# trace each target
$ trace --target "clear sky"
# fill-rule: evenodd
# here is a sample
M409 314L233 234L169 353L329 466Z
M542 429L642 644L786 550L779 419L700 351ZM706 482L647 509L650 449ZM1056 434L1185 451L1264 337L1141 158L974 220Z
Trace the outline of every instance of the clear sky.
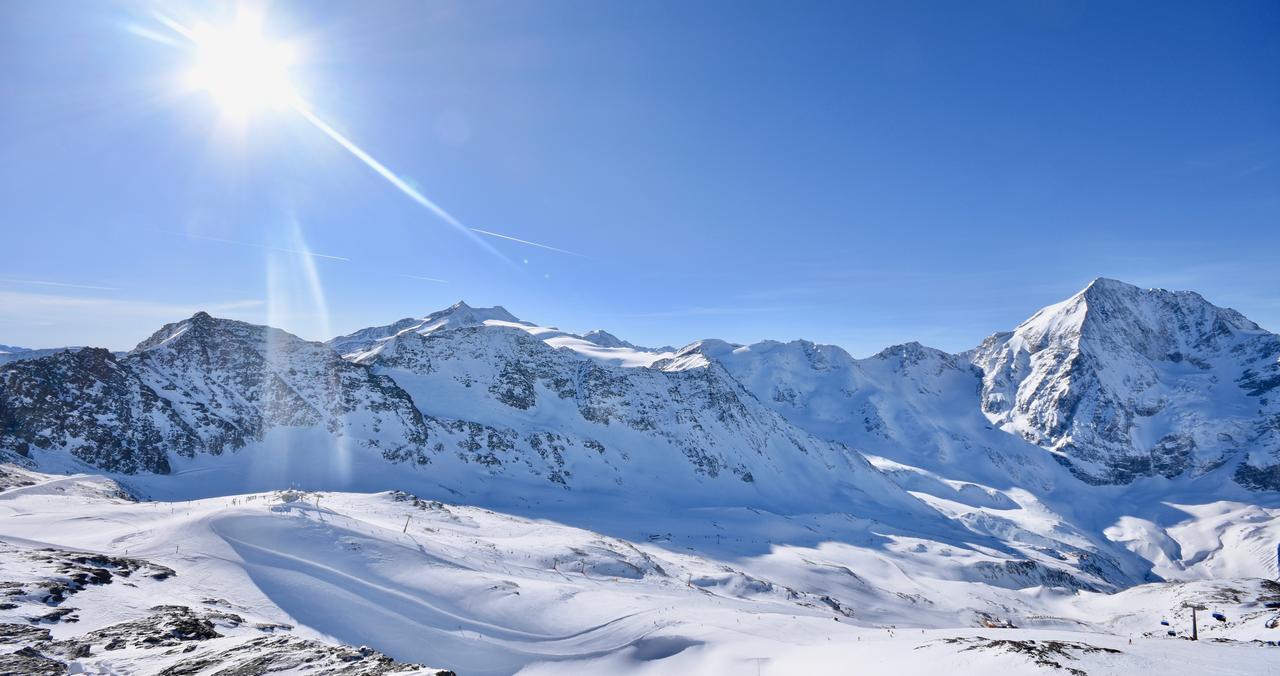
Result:
M0 4L0 342L37 347L79 343L127 349L161 325L204 309L221 316L273 323L313 340L438 309L462 299L570 330L604 328L638 343L807 338L841 345L860 356L908 339L960 351L1104 275L1143 285L1193 289L1280 331L1280 2L604 2L274 2L266 7L263 34L296 49L289 80L315 116L464 225L571 251L564 253L456 228L417 202L293 108L255 110L237 121L188 78L198 51L158 17L157 7L182 26L227 24L234 14L229 3L173 4L13 0Z

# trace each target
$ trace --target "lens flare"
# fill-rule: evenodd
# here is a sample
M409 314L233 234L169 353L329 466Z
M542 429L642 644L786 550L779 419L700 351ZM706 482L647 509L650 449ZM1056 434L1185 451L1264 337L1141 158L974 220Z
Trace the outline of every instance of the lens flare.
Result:
M287 43L275 42L265 36L262 29L262 14L248 5L240 5L235 21L225 27L214 27L204 24L189 26L165 14L157 13L155 18L195 48L195 65L188 74L188 85L211 95L227 116L237 123L243 123L251 113L261 109L291 110L362 162L402 193L439 218L477 246L515 269L516 264L479 236L495 238L575 256L582 255L568 250L487 230L467 226L407 182L315 113L290 82L290 68L298 62L297 50Z

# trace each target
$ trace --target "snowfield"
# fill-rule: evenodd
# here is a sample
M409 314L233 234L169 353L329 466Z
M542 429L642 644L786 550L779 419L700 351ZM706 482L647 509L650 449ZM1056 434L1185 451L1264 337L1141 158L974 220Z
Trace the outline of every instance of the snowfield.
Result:
M1279 609L1280 584L1252 578L1140 585L1112 594L983 580L974 557L931 541L877 533L877 526L834 515L781 516L738 510L691 510L643 521L622 514L599 518L600 527L637 534L626 538L532 518L417 498L407 493L270 492L182 501L134 501L108 478L44 475L7 467L0 503L0 579L9 601L0 612L0 640L84 673L207 673L249 665L244 673L266 673L269 658L289 672L372 673L435 673L435 667L463 674L664 673L883 673L993 673L1159 673L1262 674L1276 663ZM1186 601L1202 602L1199 643L1181 640L1190 629ZM115 573L106 583L91 577L98 569ZM89 570L89 582L74 583L80 570Z

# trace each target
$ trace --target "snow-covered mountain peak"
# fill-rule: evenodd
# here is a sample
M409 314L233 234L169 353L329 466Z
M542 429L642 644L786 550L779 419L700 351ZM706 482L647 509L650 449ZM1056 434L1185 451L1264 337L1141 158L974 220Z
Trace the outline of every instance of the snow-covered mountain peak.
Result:
M1267 334L1259 326L1233 309L1216 307L1194 291L1171 291L1163 289L1146 289L1112 279L1098 278L1070 298L1040 310L1013 331L1013 341L1033 351L1043 348L1050 344L1072 344L1091 343L1111 349L1132 350L1149 359L1164 359L1176 354L1205 349L1218 349L1244 334Z
M1235 310L1217 307L1195 292L1146 289L1101 277L1072 297L1042 309L1010 333L993 334L971 356L983 372L983 411L998 426L1055 452L1086 480L1103 483L1126 483L1144 475L1177 476L1189 471L1204 472L1240 457L1242 450L1259 457L1277 435L1274 404L1260 395L1276 386L1262 386L1280 376L1280 336L1267 332ZM1274 465L1279 458L1254 458L1251 462Z
M872 357L881 360L900 360L903 364L912 365L929 361L952 362L956 360L956 356L938 349L926 346L916 341L912 341L905 343L887 347Z
M487 308L478 308L470 306L464 301L460 300L448 308L428 315L428 318L434 318L438 320L448 319L452 325L474 325L481 324L487 321L497 321L515 323L523 323L520 319L514 316L502 306L495 306Z
M326 344L348 359L356 360L369 353L381 350L387 341L403 333L428 334L440 330L496 324L523 326L534 326L522 321L501 306L486 308L475 308L460 300L447 308L419 317L407 317L385 325L365 328L330 340Z
M602 329L594 329L582 335L581 339L601 347L610 348L620 348L651 353L674 353L676 349L668 345L657 347L648 347L640 346L622 339L611 333Z
M821 372L848 367L856 360L839 346L818 344L807 340L794 340L787 342L766 340L746 345L738 344L716 339L703 339L682 348L670 358L653 366L669 371L674 371L704 367L713 362L721 363L733 372L733 365L765 361L792 370Z
M594 331L588 334L591 338L570 333L551 326L543 326L517 318L500 305L490 308L474 308L460 301L454 305L420 319L406 318L385 326L371 327L329 340L328 345L349 360L367 362L391 348L391 343L400 336L407 334L429 335L440 331L477 327L518 329L554 347L563 348L606 364L631 367L649 366L658 360L670 356L669 350L638 347L603 331Z
M711 363L719 360L744 346L717 339L703 339L686 345L668 356L653 363L652 367L659 370L670 372L674 372L708 367Z
M602 347L630 347L634 348L635 346L602 329L596 329L583 334L582 338L587 341Z
M206 312L199 311L187 319L167 324L163 326L149 337L138 344L131 353L135 354L166 347L172 347L178 344L202 343L207 342L213 334L217 332L219 320L214 318Z
M214 317L201 310L188 319L165 325L148 338L139 343L128 355L138 357L161 351L184 355L206 366L226 366L243 357L241 353L252 352L258 359L302 350L328 353L322 344L311 342L274 327L253 324L237 320Z

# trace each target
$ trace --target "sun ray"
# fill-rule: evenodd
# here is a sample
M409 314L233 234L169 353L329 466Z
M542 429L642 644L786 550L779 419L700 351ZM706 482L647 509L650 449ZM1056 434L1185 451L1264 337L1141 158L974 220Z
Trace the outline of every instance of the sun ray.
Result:
M405 195L434 214L446 223L488 252L503 260L514 267L514 263L508 259L450 214L411 186L388 168L316 115L300 99L294 102L294 109L306 120L358 159L364 163Z
M241 124L257 108L290 109L371 169L403 194L427 210L477 246L501 260L513 269L522 269L479 235L483 235L570 255L585 257L573 251L466 225L411 185L319 116L295 89L289 80L289 69L297 59L296 51L286 44L272 42L262 34L262 14L241 5L231 26L217 28L202 24L192 27L159 12L156 19L193 46L196 52L196 63L188 78L188 84L211 95L230 119ZM337 257L312 254L317 256L345 260Z

